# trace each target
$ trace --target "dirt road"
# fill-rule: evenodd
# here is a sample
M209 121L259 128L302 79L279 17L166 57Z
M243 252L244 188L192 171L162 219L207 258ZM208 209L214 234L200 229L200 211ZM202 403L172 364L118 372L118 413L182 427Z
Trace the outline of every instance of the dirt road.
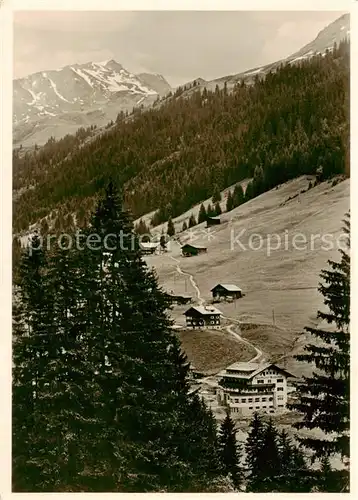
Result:
M229 325L225 328L228 333L233 336L239 341L246 345L250 346L252 348L256 351L256 355L249 361L253 363L258 361L263 362L264 360L262 351L250 342L242 337L234 330L235 325L240 331L240 325L237 320L233 320L236 322ZM177 273L184 275L189 276L190 281L196 293L196 298L199 305L204 305L205 302L201 295L200 290L192 274L189 273L182 270L180 266L180 261L176 258L172 256L169 257L177 263L176 267ZM232 320L233 318L223 317L228 320ZM211 377L206 377L211 380L213 379L212 375Z
M247 362L251 363L262 362L264 361L263 355L263 352L254 345L247 340L242 337L236 332L233 329L236 325L233 323L226 327L226 331L230 334L232 335L241 342L251 347L256 351L256 355L249 361Z

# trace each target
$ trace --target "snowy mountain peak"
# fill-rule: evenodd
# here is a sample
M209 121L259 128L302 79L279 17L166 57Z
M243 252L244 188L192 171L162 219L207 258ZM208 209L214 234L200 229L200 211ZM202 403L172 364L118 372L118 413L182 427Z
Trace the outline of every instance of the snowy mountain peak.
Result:
M22 141L26 136L27 132L31 133L35 127L45 126L53 131L59 119L66 124L70 123L69 128L92 125L94 121L98 125L102 125L115 118L120 110L131 111L134 106L142 105L150 105L156 98L169 92L171 88L162 76L149 74L135 75L126 70L122 65L113 59L103 61L68 65L60 69L38 72L21 79L13 80L13 119L16 132L20 128L20 132L15 139ZM60 130L60 136L65 134Z

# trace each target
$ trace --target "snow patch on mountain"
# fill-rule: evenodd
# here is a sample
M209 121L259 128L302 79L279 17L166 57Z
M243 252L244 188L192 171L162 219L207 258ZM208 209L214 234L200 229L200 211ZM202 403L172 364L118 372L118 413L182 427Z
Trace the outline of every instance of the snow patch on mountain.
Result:
M27 89L28 91L31 95L33 99L34 100L30 102L26 104L30 105L33 105L39 100L40 96L36 94L31 89Z
M71 67L72 72L73 71L86 81L91 88L93 88L93 86L88 76L80 69L79 68L77 69L73 67Z
M69 103L72 101L69 101L61 95L58 91L55 83L49 78L48 79L56 95L62 100Z

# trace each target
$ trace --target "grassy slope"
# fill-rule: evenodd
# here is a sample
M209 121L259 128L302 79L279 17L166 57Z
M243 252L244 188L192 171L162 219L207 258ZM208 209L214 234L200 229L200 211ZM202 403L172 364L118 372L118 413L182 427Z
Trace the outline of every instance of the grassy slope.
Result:
M278 233L283 238L287 229L290 243L295 233L303 233L309 239L312 234L331 234L338 236L341 232L341 221L349 206L349 179L332 187L328 181L288 201L288 199L308 187L309 179L302 176L258 197L222 216L222 224L214 228L214 238L209 241L206 235L199 232L206 227L204 223L196 227L196 243L208 246L208 254L190 258L181 258L179 245L171 242L169 254L148 257L148 264L155 266L161 283L166 289L181 293L195 294L188 277L178 274L175 270L176 263L171 256L179 259L181 268L194 276L205 300L211 300L210 289L219 282L237 283L247 296L231 304L225 303L218 305L225 315L245 322L260 325L272 325L274 309L276 329L262 327L261 336L259 329L252 329L247 335L253 343L257 342L265 353L276 355L280 352L292 352L292 345L304 326L317 325L316 312L322 305L322 299L317 290L320 270L328 265L326 260L339 257L337 250L325 251L317 241L313 249L295 250L290 244L287 251L284 246L268 256L265 243L261 250L242 250L236 245L231 249L231 230L236 237L243 228L246 232L239 240L245 245L252 233L258 233L265 239L269 233ZM286 367L298 375L308 371L306 367L288 358ZM186 308L177 308L173 315L178 323L183 323L182 311ZM306 338L302 336L296 345L302 345ZM181 240L185 239L182 233Z
M255 351L251 348L243 344L230 335L226 331L214 330L199 330L195 331L189 330L183 330L178 333L183 349L189 360L197 370L208 375L216 373L233 363L239 361L247 361L255 356Z

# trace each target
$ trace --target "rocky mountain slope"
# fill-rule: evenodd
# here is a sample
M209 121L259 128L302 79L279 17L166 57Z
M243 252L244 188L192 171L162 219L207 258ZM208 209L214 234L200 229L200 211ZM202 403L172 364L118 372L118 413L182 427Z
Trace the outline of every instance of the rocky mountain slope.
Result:
M116 118L119 111L131 111L133 107L142 105L147 106L153 103L159 96L163 96L171 90L170 84L160 75L154 74L147 74L135 75L129 72L120 64L113 60L96 63L92 62L80 65L76 64L56 70L36 73L13 81L13 108L14 144L44 143L51 135L58 139L67 133L75 132L80 126L88 126L94 124L101 126Z

